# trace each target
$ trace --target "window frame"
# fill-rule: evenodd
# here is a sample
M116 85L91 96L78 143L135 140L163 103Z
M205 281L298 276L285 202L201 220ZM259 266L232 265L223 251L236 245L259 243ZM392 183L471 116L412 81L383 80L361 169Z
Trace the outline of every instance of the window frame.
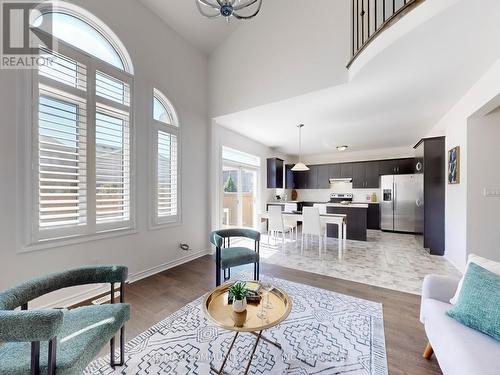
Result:
M24 138L23 144L26 151L24 156L27 173L22 178L25 189L24 202L18 205L22 207L26 218L23 223L25 232L23 236L20 252L26 252L55 247L136 232L136 186L135 167L136 163L135 97L135 81L131 61L119 39L104 24L97 26L96 18L89 20L89 13L78 7L68 4L69 8L59 9L53 11L67 13L82 20L103 34L121 57L126 70L122 70L80 49L61 40L57 40L56 52L85 65L87 70L87 81L85 91L70 86L40 75L38 69L34 69L25 75L27 82L26 89L31 105L27 108L26 119L26 130L21 131ZM42 236L39 224L39 156L38 152L39 142L39 83L50 82L51 87L60 86L61 90L71 94L79 92L81 98L85 100L87 113L87 183L87 205L86 224L79 228L73 226L45 229ZM96 147L95 143L96 121L96 113L99 105L124 110L128 113L129 153L129 220L106 223L96 223L96 178ZM127 106L97 95L96 90L96 71L101 72L129 84L129 105Z
M152 94L150 102L150 127L149 131L150 153L150 199L149 229L151 230L180 225L182 224L182 183L181 176L182 164L181 160L182 150L182 129L177 112L173 104L166 96L163 92L155 87L152 87L150 91ZM177 195L177 215L173 215L165 217L159 217L158 212L158 195L157 191L158 181L158 134L160 131L177 137ZM154 99L157 98L170 114L174 124L171 124L154 119Z

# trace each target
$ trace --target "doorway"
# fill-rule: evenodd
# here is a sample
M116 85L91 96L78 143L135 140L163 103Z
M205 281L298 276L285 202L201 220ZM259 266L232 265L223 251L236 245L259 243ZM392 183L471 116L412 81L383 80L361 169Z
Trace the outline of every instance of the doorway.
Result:
M222 199L221 198L222 205L220 221L223 228L239 227L250 228L255 228L257 219L259 170L259 166L249 164L248 161L260 164L260 158L224 147L223 150L222 173L221 189Z

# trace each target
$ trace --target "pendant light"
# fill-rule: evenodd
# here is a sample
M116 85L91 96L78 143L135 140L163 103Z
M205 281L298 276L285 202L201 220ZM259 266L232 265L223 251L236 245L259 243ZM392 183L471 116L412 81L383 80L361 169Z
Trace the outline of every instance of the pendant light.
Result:
M297 126L299 129L299 162L293 166L292 171L308 171L309 169L301 160L301 130L303 126L304 128L304 124L300 124Z

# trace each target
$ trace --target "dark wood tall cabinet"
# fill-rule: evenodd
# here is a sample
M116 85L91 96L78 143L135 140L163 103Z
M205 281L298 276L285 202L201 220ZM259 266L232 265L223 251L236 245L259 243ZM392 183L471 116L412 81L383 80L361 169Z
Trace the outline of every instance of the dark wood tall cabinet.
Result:
M295 189L296 187L295 182L295 178L294 173L292 170L292 169L294 165L292 164L286 164L285 167L285 188L288 189Z
M436 255L444 255L445 249L445 199L446 177L446 160L445 137L423 138L415 147L417 154L423 155L424 193L424 247L429 249L431 254Z
M283 188L283 176L284 160L277 158L267 158L267 188Z

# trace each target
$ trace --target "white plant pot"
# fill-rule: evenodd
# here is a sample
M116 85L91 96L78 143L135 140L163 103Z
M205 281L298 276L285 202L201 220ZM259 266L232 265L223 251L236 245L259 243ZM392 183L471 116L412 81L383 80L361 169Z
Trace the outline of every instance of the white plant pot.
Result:
M233 311L239 313L243 312L246 310L247 306L247 301L245 297L243 300L234 300L233 303Z

